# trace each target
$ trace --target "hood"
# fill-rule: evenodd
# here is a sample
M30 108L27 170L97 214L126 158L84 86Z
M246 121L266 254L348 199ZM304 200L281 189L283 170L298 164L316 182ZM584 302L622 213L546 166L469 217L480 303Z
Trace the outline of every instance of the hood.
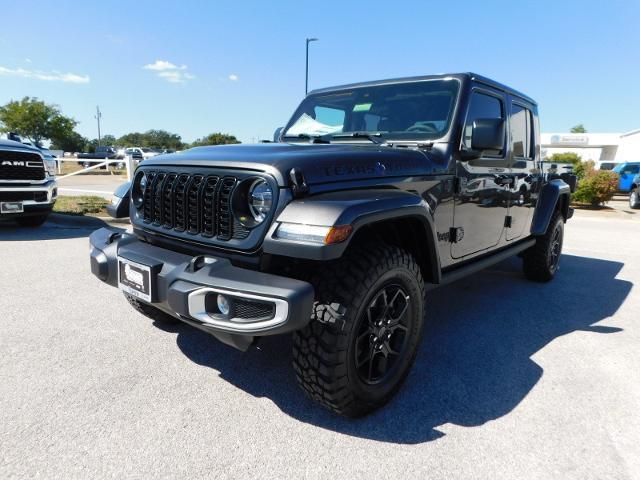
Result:
M40 150L32 146L15 141L6 139L0 139L0 148L7 148L25 150L25 151L40 152Z
M144 161L144 165L183 165L225 168L235 168L262 171L272 174L281 186L287 185L289 172L292 168L301 169L308 185L321 183L358 180L388 176L400 176L423 175L441 171L444 165L430 153L417 149L390 147L371 144L349 144L345 143L315 144L265 143L198 147L175 154L155 156Z

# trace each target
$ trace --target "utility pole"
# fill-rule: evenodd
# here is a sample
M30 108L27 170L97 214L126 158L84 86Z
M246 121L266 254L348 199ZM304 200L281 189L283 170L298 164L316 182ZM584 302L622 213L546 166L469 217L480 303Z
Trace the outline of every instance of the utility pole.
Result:
M317 38L306 38L306 65L305 86L305 96L308 92L308 82L309 62L309 43L320 40Z
M100 124L100 120L102 115L100 111L99 106L96 106L96 115L93 117L97 119L98 135L98 146L101 146L101 139Z

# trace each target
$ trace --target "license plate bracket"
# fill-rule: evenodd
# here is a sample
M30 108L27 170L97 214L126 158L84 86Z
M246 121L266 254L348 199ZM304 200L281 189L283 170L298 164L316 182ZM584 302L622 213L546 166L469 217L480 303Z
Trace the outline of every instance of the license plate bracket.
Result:
M118 283L121 290L144 301L149 302L153 302L154 286L153 267L132 261L122 257L118 257Z
M15 201L11 202L0 202L0 213L4 214L8 214L23 213L24 211L24 207L23 202L19 201Z

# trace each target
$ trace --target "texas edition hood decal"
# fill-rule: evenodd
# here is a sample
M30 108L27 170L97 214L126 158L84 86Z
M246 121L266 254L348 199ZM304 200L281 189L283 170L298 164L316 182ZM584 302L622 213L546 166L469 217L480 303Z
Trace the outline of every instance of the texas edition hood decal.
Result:
M153 157L145 161L145 165L185 165L215 168L239 168L266 171L273 174L282 185L287 184L289 171L293 168L301 169L309 185L330 182L373 178L387 176L405 176L430 174L443 167L429 153L416 149L387 147L371 144L358 145L350 144L308 144L266 143L253 145L226 145L195 148L176 154Z

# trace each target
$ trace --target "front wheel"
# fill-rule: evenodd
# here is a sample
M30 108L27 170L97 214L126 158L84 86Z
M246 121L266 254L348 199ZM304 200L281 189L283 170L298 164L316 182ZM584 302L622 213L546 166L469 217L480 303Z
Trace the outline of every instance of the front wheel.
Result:
M640 193L638 188L636 187L631 190L629 197L629 205L631 209L640 209Z
M539 282L548 282L554 277L558 269L563 245L564 227L564 220L560 212L556 212L550 222L546 232L543 236L537 238L536 244L524 252L523 257L523 268L525 276L531 280Z
M323 265L310 280L316 290L316 302L310 323L302 330L294 333L293 340L294 367L299 384L311 398L332 411L350 417L360 417L386 404L400 387L414 360L423 330L425 288L420 270L413 257L399 248L382 244L375 244L352 250L340 260Z

